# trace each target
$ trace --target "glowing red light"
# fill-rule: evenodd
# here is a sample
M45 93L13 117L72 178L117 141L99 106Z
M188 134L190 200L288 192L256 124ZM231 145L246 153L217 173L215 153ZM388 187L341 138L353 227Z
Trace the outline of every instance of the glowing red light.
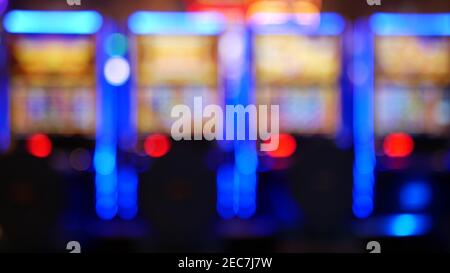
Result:
M383 147L384 152L387 156L392 157L405 157L409 156L412 152L414 148L414 142L411 136L405 133L393 133L386 136L384 140Z
M272 157L278 158L282 158L291 156L295 151L297 147L297 145L296 141L294 137L288 134L282 134L278 135L279 139L279 143L278 148L273 151L268 151L267 154ZM266 143L268 142L267 140Z
M30 154L36 157L40 158L44 158L50 155L50 154L52 150L52 145L51 141L46 135L42 134L35 134L28 138L27 143L27 149Z
M171 145L169 138L165 135L161 134L155 134L147 137L144 143L144 149L147 155L157 158L161 157L167 154L170 149Z

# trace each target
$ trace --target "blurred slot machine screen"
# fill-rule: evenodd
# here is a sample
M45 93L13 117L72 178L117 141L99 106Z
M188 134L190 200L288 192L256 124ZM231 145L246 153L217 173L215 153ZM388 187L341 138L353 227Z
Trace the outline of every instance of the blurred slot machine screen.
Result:
M334 136L339 128L341 120L340 115L340 87L339 82L341 70L341 45L339 37L331 36L303 36L292 34L264 34L256 36L254 41L255 49L256 98L257 104L268 105L279 105L280 113L280 131L303 135L315 135Z
M171 116L171 110L173 106L180 104L186 105L193 109L194 97L202 97L202 104L221 104L221 92L219 92L219 71L217 51L217 36L195 35L147 35L136 37L137 51L137 103L138 109L137 124L138 132L142 134L154 132L170 132L171 125L174 120Z
M95 60L95 41L93 37L40 35L13 35L9 45L12 60L10 69L11 121L12 132L19 136L38 132L42 132L54 135L79 135L90 136L94 135L95 129L96 103Z
M446 37L383 36L375 39L375 127L377 135L385 135L392 132L401 131L415 135L424 135L440 137L448 136L450 132L450 38Z

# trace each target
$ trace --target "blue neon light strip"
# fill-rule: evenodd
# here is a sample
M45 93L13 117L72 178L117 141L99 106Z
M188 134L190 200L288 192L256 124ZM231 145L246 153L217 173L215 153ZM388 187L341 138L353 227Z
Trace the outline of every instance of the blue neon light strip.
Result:
M103 69L108 57L104 49L104 44L105 38L114 31L113 27L108 22L98 34L97 44L96 61L96 70L98 86L97 87L97 98L102 98L97 100L96 138L96 145L94 155L94 161L96 193L96 211L98 216L104 220L109 220L115 217L119 209L118 200L117 148L117 114L116 109L117 97L117 93L114 86L110 85L104 76Z
M97 32L102 26L102 16L98 13L94 11L36 11L14 10L7 13L4 20L4 26L7 32L14 33L41 34L92 34Z
M412 35L419 36L423 35L434 36L450 36L450 13L432 14L401 14L379 13L372 16L370 20L372 30L375 34L384 36L403 35Z
M354 36L355 49L354 56L354 68L353 75L362 77L354 80L354 94L353 107L354 111L353 124L353 131L355 155L353 173L354 177L353 200L353 212L356 217L363 218L369 217L373 210L374 171L376 162L374 142L373 103L374 65L374 59L373 36L370 32L367 22L360 21L355 25Z
M9 104L7 76L5 64L7 63L6 48L5 43L1 42L0 45L0 64L4 64L0 66L0 125L0 152L6 151L9 147L10 143L10 135L9 112Z
M258 158L256 148L256 141L248 140L244 140L242 141L234 141L234 164L233 199L235 216L245 219L252 217L256 212L257 176ZM245 61L243 66L247 67L243 69L240 78L240 83L238 95L233 102L236 104L241 104L245 106L253 102L253 90L251 83L251 75L250 71L251 59L251 48L250 44L251 38L249 31L240 34L244 36L244 46L245 50L244 57ZM245 130L249 132L249 124L245 123ZM237 123L235 119L235 127Z
M235 207L237 208L236 213L238 217L246 219L251 217L255 214L257 205L256 201L257 187L257 178L258 158L256 141L248 140L242 141L234 141L234 155L235 165L234 192L233 192ZM254 90L252 87L250 68L251 62L251 48L250 44L251 40L250 34L248 31L245 35L245 64L248 69L244 69L240 79L241 83L237 103L245 106L253 102ZM245 130L249 132L249 124L245 123ZM235 121L235 127L237 122Z
M337 35L341 34L344 30L345 26L345 20L339 14L333 13L320 13L320 22L318 25L314 24L310 25L301 25L294 20L290 19L283 23L259 23L256 21L252 21L252 30L259 34L287 33L295 32L296 33L306 35ZM288 18L292 18L295 14L282 14Z
M10 140L10 136L9 115L9 111L8 98L7 89L5 84L1 83L0 90L0 152L5 151L9 148Z
M131 15L128 21L129 29L135 34L186 34L209 35L216 35L224 30L224 20L220 14L207 12L151 12L139 11Z
M247 219L253 216L256 212L257 176L258 158L256 148L256 141L244 140L242 141L233 141L234 155L234 162L227 163L220 166L217 173L217 210L220 216L225 219L236 217ZM238 77L228 79L228 91L226 99L227 104L238 105L236 104L247 105L252 101L252 91L250 81L251 80L249 70L251 54L249 45L250 37L249 33L241 28L227 31L235 31L235 35L241 35L243 44L245 48L243 59L245 59L244 68ZM245 130L248 130L248 124L245 124ZM233 69L231 66L226 69ZM235 119L235 127L237 123Z

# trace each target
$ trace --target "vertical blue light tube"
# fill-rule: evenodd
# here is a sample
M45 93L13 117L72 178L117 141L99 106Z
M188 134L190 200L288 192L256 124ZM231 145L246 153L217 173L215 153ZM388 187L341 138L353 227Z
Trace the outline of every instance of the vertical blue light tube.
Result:
M5 151L9 148L10 142L10 134L9 111L9 106L8 85L7 66L6 68L7 60L7 51L4 35L1 35L0 40L0 75L0 153Z
M373 35L366 20L362 21L358 21L354 30L354 51L353 62L354 99L353 103L354 115L353 127L355 155L353 173L354 177L353 200L353 212L356 217L363 218L369 217L373 210L374 171L376 162L374 143L373 94L374 82L374 56Z
M256 198L257 176L256 174L258 161L256 149L256 144L254 140L233 140L233 148L234 162L228 162L219 167L217 174L217 211L222 218L227 219L234 217L247 218L253 216L256 210ZM238 69L240 69L239 76L228 77L225 72L226 100L226 105L241 105L245 106L252 102L250 79L250 50L249 43L250 35L248 31L244 26L238 25L234 25L229 27L225 35L229 34L233 37L241 37L240 39L232 40L233 44L238 43L242 43L244 50L241 57L237 58L244 60ZM225 60L225 71L232 69L236 73L236 64ZM237 123L235 116L234 125L235 136L236 138ZM249 129L248 124L245 124L245 130Z
M96 191L96 211L98 216L104 220L110 220L116 216L118 209L118 201L116 151L117 142L116 131L116 93L114 87L109 84L105 78L103 71L107 58L103 44L107 36L113 31L113 25L105 19L105 24L97 36L97 49L96 53L97 61L97 103L96 136L96 144L94 156L95 179Z
M255 214L256 210L257 175L258 158L256 148L256 141L252 140L244 140L242 141L236 140L234 145L235 149L235 183L237 183L234 194L238 209L236 213L241 218L250 218ZM251 81L251 57L251 32L247 30L245 33L245 54L244 56L245 60L243 74L242 76L238 103L245 106L254 102L254 87ZM245 130L249 131L249 124L245 123Z

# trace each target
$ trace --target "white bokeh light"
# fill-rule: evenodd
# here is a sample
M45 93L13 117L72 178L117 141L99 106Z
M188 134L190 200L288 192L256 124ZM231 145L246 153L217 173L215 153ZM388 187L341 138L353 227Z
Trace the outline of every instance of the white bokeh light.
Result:
M120 57L113 57L109 59L108 59L104 67L104 75L109 84L116 86L119 86L125 83L128 79L130 75L130 66L129 64L124 58Z

